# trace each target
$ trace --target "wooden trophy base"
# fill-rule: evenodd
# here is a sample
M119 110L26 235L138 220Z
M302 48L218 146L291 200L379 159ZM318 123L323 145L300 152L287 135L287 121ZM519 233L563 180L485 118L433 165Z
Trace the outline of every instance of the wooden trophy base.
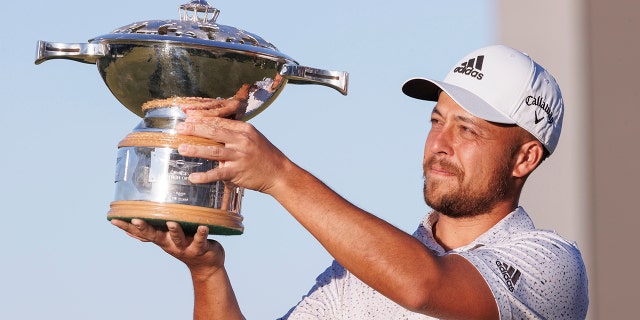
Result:
M239 235L243 233L244 229L242 222L243 218L240 214L222 210L196 206L168 203L160 203L148 201L130 200L114 201L110 204L110 209L107 216L108 221L115 219L129 221L134 218L145 220L153 226L160 229L166 230L166 221L174 221L179 223L186 235L194 235L198 226L203 225L209 227L209 234L222 235Z

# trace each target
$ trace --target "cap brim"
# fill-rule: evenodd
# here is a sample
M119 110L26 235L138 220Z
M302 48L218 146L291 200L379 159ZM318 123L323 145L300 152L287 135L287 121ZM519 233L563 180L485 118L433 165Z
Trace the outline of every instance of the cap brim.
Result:
M443 91L447 93L455 102L468 112L475 116L487 121L506 124L515 124L516 122L500 111L494 108L484 100L473 93L461 87L443 82L424 78L413 78L406 81L402 86L402 90L407 96L418 99L438 102L439 94Z

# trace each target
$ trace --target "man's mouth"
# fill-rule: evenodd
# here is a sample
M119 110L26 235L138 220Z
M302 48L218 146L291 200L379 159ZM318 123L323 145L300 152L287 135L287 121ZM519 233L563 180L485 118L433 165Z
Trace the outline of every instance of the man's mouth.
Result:
M445 160L441 159L434 158L430 158L424 166L423 168L425 176L429 175L431 176L454 177L460 176L462 171L456 166Z

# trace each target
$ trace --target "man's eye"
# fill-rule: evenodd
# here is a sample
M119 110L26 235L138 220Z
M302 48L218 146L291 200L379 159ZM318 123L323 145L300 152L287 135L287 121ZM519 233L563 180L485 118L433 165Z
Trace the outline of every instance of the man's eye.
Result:
M475 134L475 131L472 129L468 127L464 126L462 126L461 129L466 133Z

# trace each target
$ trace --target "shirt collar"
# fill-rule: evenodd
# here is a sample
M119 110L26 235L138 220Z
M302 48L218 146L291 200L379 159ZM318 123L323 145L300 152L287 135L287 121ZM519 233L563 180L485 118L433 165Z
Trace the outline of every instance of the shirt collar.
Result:
M510 235L523 231L534 230L535 226L525 210L521 207L517 207L514 211L510 213L491 228L467 245L457 248L447 252L438 244L433 235L433 225L438 221L438 214L434 211L432 211L424 217L423 221L413 235L436 254L441 255L448 253L462 252L472 250L490 244L498 242L510 237Z

